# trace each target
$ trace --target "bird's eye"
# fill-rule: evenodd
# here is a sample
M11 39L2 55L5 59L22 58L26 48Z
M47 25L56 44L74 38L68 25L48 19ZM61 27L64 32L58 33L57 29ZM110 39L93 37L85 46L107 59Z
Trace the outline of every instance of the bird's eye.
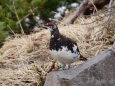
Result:
M52 26L48 26L52 29L53 29Z

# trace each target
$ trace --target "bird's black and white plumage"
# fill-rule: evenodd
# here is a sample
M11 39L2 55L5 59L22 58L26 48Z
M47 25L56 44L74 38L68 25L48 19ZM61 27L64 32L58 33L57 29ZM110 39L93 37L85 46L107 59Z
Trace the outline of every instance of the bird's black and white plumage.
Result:
M53 57L57 60L64 66L68 65L78 60L78 59L82 60L86 60L87 59L82 56L81 55L77 45L76 42L71 39L64 36L60 34L58 28L56 24L52 23L48 23L46 26L50 29L51 35L50 43L49 47L52 57Z

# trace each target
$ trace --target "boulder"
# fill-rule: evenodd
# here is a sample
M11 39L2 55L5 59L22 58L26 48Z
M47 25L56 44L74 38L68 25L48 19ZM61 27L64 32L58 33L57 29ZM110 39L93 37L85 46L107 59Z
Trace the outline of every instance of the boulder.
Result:
M47 76L44 86L115 86L115 52L114 52L111 50L107 50L103 52L97 56L90 59L86 62L77 66L71 68L67 70L57 71L50 72Z

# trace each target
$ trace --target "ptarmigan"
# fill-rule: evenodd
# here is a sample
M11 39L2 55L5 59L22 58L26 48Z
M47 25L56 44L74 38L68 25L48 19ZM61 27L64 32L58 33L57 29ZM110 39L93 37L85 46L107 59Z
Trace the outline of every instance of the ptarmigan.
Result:
M50 43L49 47L52 57L59 61L63 66L64 70L65 69L69 68L69 65L74 62L80 59L81 60L87 60L86 58L81 55L78 47L76 42L71 39L66 37L61 34L60 33L56 24L54 23L48 23L45 25L49 30L50 28L51 36Z

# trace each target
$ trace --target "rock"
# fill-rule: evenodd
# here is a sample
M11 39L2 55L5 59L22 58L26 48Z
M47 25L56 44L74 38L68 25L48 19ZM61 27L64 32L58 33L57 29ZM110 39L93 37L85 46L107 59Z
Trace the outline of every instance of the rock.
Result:
M105 51L99 55L90 59L86 62L75 67L71 68L67 70L59 71L50 72L47 77L45 82L44 86L115 86L115 52L114 52L111 50L107 50Z

